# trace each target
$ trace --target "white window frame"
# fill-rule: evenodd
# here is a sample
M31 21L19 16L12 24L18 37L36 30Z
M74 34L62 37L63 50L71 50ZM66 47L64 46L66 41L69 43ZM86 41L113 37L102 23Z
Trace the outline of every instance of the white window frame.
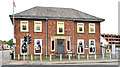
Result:
M71 50L71 42L70 39L66 39L66 50L69 51ZM67 41L69 41L70 42L69 44L70 46L69 45L70 50L67 49L68 45L67 47Z
M26 55L26 53L22 53L22 48L21 50L22 45L22 41L25 39L20 39L20 54L22 55Z
M84 39L78 39L77 42L77 53L80 54L84 54L84 49L85 51L84 46ZM79 41L83 41L83 53L78 53L78 49Z
M39 55L42 54L42 39L34 39L34 53L35 55ZM41 46L41 53L35 53L35 45L37 40L40 40Z
M34 32L42 32L42 21L34 21ZM35 25L36 23L40 23L41 24L40 29L41 27L41 31L35 31Z
M96 52L95 43L95 39L89 39L89 54L95 54ZM90 47L94 47L95 48L95 52L90 52ZM94 45L90 45L92 40L93 42L94 40Z
M56 39L51 39L51 51L55 51L55 40ZM52 41L54 40L54 50L52 50Z
M29 32L29 22L27 21L20 21L20 32ZM22 22L27 22L27 31L23 31L21 25L22 27Z
M95 23L89 23L89 33L95 33ZM90 32L90 26L91 24L94 25L94 32Z
M64 34L64 22L58 21L57 24L57 34ZM59 23L63 23L63 33L59 33L58 30L58 25Z
M77 29L77 33L84 33L84 27L84 23L77 23ZM79 31L78 26L80 24L82 24L83 26L83 32L78 32Z

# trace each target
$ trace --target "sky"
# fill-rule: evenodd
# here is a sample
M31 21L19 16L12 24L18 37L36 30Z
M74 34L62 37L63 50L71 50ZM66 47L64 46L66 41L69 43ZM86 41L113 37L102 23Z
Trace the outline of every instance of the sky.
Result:
M118 3L120 0L14 0L15 2L15 6L16 4L15 11L14 9L15 13L17 13L23 11L36 6L51 7L58 7L67 8L71 8L87 13L91 15L105 19L105 21L101 23L101 33L104 34L102 33L109 34L118 34ZM0 3L0 9L1 7L0 13L1 17L0 15L0 40L4 40L8 41L8 40L13 38L13 26L9 17L9 15L13 14L13 0L1 0Z

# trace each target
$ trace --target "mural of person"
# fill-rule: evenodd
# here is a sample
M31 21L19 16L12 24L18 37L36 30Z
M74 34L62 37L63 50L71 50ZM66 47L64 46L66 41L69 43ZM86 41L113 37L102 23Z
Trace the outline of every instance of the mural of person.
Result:
M22 47L21 45L22 49L22 53L26 53L27 51L27 45L23 40L22 43Z
M41 53L41 49L40 40L37 40L36 42L35 49L35 53Z
M26 25L23 25L23 30L26 30Z

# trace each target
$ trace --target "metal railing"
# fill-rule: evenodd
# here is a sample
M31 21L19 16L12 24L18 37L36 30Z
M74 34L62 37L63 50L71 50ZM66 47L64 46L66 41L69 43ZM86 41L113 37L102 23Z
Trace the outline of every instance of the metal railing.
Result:
M86 54L75 54L73 53L69 54L65 53L67 54L63 53L65 54L60 53L62 54L48 54L46 59L46 55L44 54L34 55L36 54L29 54L28 57L29 57L28 60L32 60L31 61L35 60L46 61L44 60L53 61L59 61L70 60L68 61L73 60L102 60L106 59L109 60L114 59L118 59L119 57L118 55L118 57L109 53L110 54L99 54L101 53L90 54L84 53ZM16 54L15 57L16 60L27 60L27 56L28 55L24 55Z

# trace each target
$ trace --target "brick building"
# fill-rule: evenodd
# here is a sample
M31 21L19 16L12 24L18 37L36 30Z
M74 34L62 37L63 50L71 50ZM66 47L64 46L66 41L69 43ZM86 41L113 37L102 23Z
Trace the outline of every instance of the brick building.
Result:
M3 47L3 43L4 44L2 40L0 40L0 49L1 51Z
M120 35L115 35L117 34L113 35L115 34L101 34L101 35L108 43L109 44L105 44L110 47L112 46L110 45L116 44L114 45L119 46L120 44Z
M77 10L70 8L64 8L46 7L40 7L36 6L38 7L34 7L19 13L16 13L14 16L15 20L14 27L14 32L16 41L15 54L24 54L23 51L25 51L23 45L23 41L25 35L26 37L27 33L31 36L32 40L32 42L29 46L29 54L35 54L33 55L41 54L45 55L54 54L58 54L62 53L63 55L67 53L83 54L87 53L92 54L96 53L100 53L100 22L104 21L104 19L93 16ZM13 17L12 15L11 15L10 16L11 21Z

